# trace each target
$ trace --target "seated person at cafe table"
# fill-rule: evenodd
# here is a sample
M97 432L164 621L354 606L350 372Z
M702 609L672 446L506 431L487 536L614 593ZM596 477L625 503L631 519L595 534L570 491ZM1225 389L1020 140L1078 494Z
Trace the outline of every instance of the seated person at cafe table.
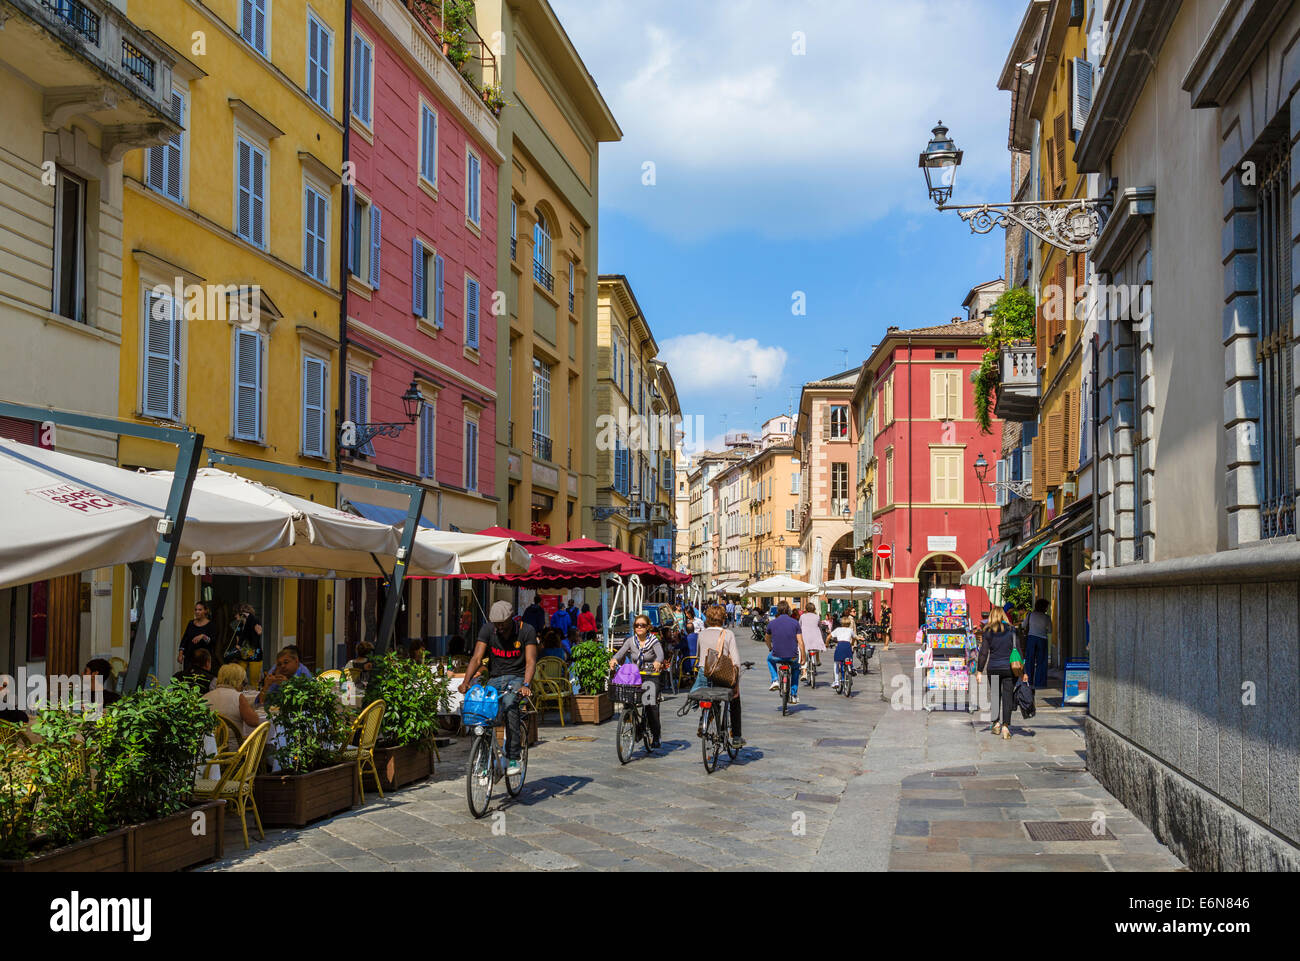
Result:
M567 661L567 651L562 642L561 632L556 628L547 628L541 635L540 643L542 648L540 657L554 657Z
M289 646L280 650L277 655L274 670L263 677L260 698L263 702L283 682L294 676L312 676L311 671L300 663L296 647Z
M177 672L173 677L174 682L189 683L197 687L200 693L205 693L209 690L216 675L212 670L212 654L207 648L197 648L190 657L188 669Z
M521 718L516 694L531 698L530 684L536 667L538 647L537 633L528 622L515 623L511 604L501 599L492 605L488 621L479 632L472 657L458 691L467 693L474 683L484 658L488 657L489 675L485 685L495 688L506 711L506 741L507 775L520 774L521 734Z
M241 692L247 683L247 673L240 664L227 664L220 668L210 691L203 696L213 711L231 721L241 733L245 737L262 722L253 707L250 699L243 696Z
M112 672L112 668L108 661L100 658L89 660L83 672L83 677L87 679L85 687L85 694L93 700L96 692L102 692L102 702L104 706L112 705L122 696L117 692L110 689L107 685Z

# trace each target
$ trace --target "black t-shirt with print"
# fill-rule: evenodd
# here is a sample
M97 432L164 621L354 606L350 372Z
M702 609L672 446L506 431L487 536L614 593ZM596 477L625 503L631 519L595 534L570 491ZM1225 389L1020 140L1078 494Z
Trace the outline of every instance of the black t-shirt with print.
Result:
M499 637L492 622L485 622L476 639L487 645L489 659L489 676L494 677L525 676L525 652L527 645L538 645L537 634L533 627L525 622L516 624L512 634L506 638Z

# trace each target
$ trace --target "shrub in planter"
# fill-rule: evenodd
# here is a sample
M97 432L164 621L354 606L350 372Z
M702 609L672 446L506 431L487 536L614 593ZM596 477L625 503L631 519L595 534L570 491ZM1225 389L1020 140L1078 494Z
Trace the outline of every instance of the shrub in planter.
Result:
M365 696L365 705L381 699L385 702L380 736L382 743L400 746L412 745L429 748L438 733L438 714L448 711L448 691L450 678L435 674L429 666L390 652L376 659Z
M606 691L609 672L610 653L606 649L603 644L597 641L584 641L571 648L571 662L573 673L579 684L579 693L585 695L596 695Z
M267 698L268 711L276 714L275 722L284 742L273 750L273 755L284 773L303 774L329 766L338 762L342 748L348 740L350 722L338 697L336 683L307 676L296 676L280 684Z

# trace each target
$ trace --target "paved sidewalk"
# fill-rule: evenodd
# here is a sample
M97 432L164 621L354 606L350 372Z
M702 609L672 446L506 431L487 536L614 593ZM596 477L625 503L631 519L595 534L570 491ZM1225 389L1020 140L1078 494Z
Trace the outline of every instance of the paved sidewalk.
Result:
M817 860L818 869L1073 871L1177 871L1184 866L1086 771L1082 708L1060 707L1060 690L1049 687L1039 693L1036 716L1027 722L1015 711L1010 741L990 733L991 719L978 713L915 710L910 693L919 676L913 669L916 645L900 645L883 654L883 693L895 702L872 733L864 775L850 783ZM842 854L854 834L868 841L859 859ZM863 822L873 810L893 828L868 830ZM1030 829L1047 838L1069 831L1081 840L1034 840ZM1040 828L1042 822L1068 822Z
M914 645L883 652L846 701L822 682L785 718L768 686L764 647L741 636L741 655L757 663L742 679L746 747L734 763L723 756L714 775L705 773L695 732L698 715L675 716L684 695L668 696L662 705L664 751L622 766L615 757L615 724L559 726L552 711L531 756L525 794L518 801L497 797L488 816L476 822L466 811L464 772L467 740L452 744L431 780L300 830L277 830L245 852L236 822L227 835L227 858L205 870L379 870L383 871L552 870L702 871L707 870L1177 870L1181 864L1084 771L1080 712L1041 707L1032 722L1015 724L1016 737L1005 743L967 714L896 710L880 695L892 693L895 676L910 679ZM1099 811L1114 838L1082 841L1031 841L1023 821L1093 821Z

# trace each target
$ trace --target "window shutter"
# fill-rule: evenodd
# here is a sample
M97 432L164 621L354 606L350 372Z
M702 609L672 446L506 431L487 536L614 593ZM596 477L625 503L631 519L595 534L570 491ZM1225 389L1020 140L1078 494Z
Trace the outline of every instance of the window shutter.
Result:
M175 302L168 296L158 296L150 292L146 298L145 341L145 360L143 406L145 415L168 419L178 417L179 361L179 320Z
M247 240L251 237L251 183L252 147L241 139L238 144L237 173L237 183L238 197L236 233Z
M1032 439L1031 447L1033 494L1034 500L1040 501L1046 498L1046 477L1045 464L1046 458L1043 451L1043 437L1039 435Z
M1071 136L1076 140L1086 125L1090 111L1093 91L1093 65L1087 60L1080 57L1072 60L1071 93Z
M1059 487L1063 481L1064 449L1064 432L1063 411L1057 410L1048 414L1046 420L1045 479L1045 487L1049 489Z
M1055 274L1055 283L1059 292L1058 304L1059 308L1055 313L1050 334L1050 342L1054 343L1057 337L1065 331L1065 313L1069 308L1066 296L1066 258L1062 257L1057 263Z
M996 464L996 479L998 486L995 491L995 505L999 507L1006 506L1009 502L1010 498L1009 491L1003 485L1008 482L1008 462L1004 459L999 459Z
M947 411L950 420L959 420L962 416L961 389L961 371L949 371L947 379Z
M426 282L424 248L419 238L412 240L412 307L414 315L421 317L427 317L426 306Z
M350 418L354 424L359 425L367 422L368 382L368 376L352 371L349 375L349 401L351 414ZM363 446L355 448L358 453L369 455L374 455L373 444L368 442Z
M420 476L428 478L434 476L435 413L431 406L426 405L421 411L420 420Z
M236 351L235 366L236 381L235 386L235 436L243 439L261 440L260 396L261 390L261 337L255 332L237 329L235 344Z
M1073 472L1078 470L1080 458L1080 424L1082 407L1081 400L1081 395L1066 394L1066 399L1069 406L1066 421L1066 469Z
M830 413L828 409L823 409L822 416L822 441L829 441L831 438L831 426Z
M1036 307L1035 332L1036 348L1036 365L1039 370L1046 366L1046 349L1047 339L1046 320L1044 306L1044 301L1040 295L1039 301Z
M166 146L157 146L147 149L147 184L150 188L166 194Z
M445 291L444 287L445 263L443 255L437 254L434 261L434 285L435 307L434 321L437 329L443 329L445 320Z
M424 178L431 183L436 183L437 161L437 114L426 105L421 104L421 136L422 140L421 173Z
M376 204L372 204L370 210L370 256L369 283L372 288L379 289L381 281L381 263L382 217L380 208Z
M941 371L931 371L931 418L937 420L947 420L946 409L946 373Z
M1066 116L1063 111L1054 118L1054 133L1056 157L1056 163L1059 179L1057 186L1058 196L1064 192L1067 186L1066 157L1067 125Z
M251 163L250 212L252 228L251 239L254 244L260 247L265 247L265 187L266 155L256 148L250 148Z
M369 45L363 41L360 45L359 68L359 80L358 91L360 99L360 116L368 126L372 123L371 108L371 51Z
M154 150L161 150L165 157L165 169L166 181L163 189L166 194L180 203L183 199L182 180L183 150L181 133L170 139L167 145ZM172 91L172 118L183 125L185 113L185 97L180 93Z
M324 426L325 422L326 368L322 361L313 357L303 357L303 431L302 448L304 453L317 456L325 456Z
M313 17L308 17L308 52L307 75L307 91L310 99L319 102L320 98L320 64L321 60L319 51L320 33L319 25Z
M466 285L466 345L476 349L479 347L479 285L477 281L467 278Z

